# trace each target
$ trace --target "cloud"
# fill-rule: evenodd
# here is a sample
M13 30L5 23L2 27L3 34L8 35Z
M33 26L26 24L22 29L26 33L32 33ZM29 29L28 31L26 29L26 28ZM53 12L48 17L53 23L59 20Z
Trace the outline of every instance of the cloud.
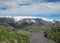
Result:
M60 14L60 2L48 2L44 0L5 0L7 1L3 0L3 1L0 0L0 6L7 6L5 7L9 9L4 10L0 10L0 15L17 15L15 16L20 15L26 16L24 15L30 15L43 14ZM1 8L0 7L0 9L1 9Z

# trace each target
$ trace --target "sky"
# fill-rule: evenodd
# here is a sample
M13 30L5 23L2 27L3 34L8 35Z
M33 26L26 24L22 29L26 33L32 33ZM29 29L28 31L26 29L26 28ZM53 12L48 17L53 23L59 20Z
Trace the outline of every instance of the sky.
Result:
M0 16L34 16L41 17L52 18L56 19L54 18L59 19L60 19L60 0L0 0Z

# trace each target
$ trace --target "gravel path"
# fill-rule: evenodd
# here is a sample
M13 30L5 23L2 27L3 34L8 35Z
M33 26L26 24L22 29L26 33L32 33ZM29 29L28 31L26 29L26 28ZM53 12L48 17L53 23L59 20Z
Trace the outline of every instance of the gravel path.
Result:
M57 43L53 41L44 37L43 32L44 31L41 31L37 33L32 33L32 35L30 37L30 42L33 43Z

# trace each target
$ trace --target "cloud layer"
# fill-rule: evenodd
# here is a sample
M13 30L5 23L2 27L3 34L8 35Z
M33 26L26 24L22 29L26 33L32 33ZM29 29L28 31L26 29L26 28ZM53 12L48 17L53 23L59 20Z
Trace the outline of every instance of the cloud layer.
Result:
M60 14L60 2L57 2L60 0L54 0L56 1L52 0L54 1L50 0L0 0L0 15L17 15L15 16L20 15L26 16L24 15L30 15L43 14Z

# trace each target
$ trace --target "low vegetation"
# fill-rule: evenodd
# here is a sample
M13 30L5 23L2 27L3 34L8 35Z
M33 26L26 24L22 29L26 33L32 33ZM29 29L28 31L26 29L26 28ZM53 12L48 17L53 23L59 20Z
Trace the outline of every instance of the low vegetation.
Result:
M47 30L46 32L45 30L45 37L48 37L46 38L51 39L59 43L60 43L60 24L59 23L55 23L52 27L52 28Z
M40 31L40 27L35 25L33 26L27 26L24 28L26 31L33 32L39 32Z
M60 43L60 32L52 32L52 30L49 30L45 32L45 37L48 37L46 38L51 39L59 43Z
M29 42L29 38L28 34L24 34L27 32L21 33L23 32L18 32L18 30L13 29L13 30L9 28L8 28L5 26L0 26L0 43L31 43Z

